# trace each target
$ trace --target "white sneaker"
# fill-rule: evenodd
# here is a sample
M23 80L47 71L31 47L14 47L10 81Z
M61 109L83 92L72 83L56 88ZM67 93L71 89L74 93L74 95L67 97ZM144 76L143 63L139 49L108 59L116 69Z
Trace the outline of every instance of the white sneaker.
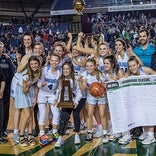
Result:
M129 143L130 141L131 143L132 137L131 135L126 135L124 136L120 139L119 139L118 143L123 144L124 144L124 145Z
M93 134L94 139L95 138L98 138L102 136L103 135L103 131L101 130L97 130L95 134Z
M106 133L103 138L103 143L108 143L109 141L108 135Z
M80 144L81 142L80 138L78 134L75 134L75 139L74 143L76 144Z
M16 143L20 143L19 142L20 139L19 134L14 133L12 139L13 137L13 139Z
M59 137L56 143L55 142L55 147L56 147L60 148L64 143L63 138L59 136Z
M149 134L143 142L142 140L142 144L147 145L155 142L156 140L154 136L149 136Z
M148 131L144 130L142 134L139 136L139 140L145 140L146 139L148 135Z

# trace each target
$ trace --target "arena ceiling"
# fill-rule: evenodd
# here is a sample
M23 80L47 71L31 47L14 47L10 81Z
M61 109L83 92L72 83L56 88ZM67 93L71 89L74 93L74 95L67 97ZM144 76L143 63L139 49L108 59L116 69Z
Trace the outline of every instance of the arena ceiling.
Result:
M0 19L11 17L16 17L14 16L29 18L49 17L50 17L50 10L52 9L53 5L53 4L55 0L0 0Z

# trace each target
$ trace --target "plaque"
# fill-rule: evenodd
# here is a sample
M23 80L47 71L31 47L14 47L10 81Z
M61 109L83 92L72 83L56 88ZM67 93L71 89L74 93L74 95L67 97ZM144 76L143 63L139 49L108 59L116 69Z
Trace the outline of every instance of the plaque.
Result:
M73 108L74 107L72 97L72 91L70 85L70 81L68 80L63 80L62 85L61 95L59 105L58 103L58 107L65 108Z
M73 23L69 23L68 28L69 32L73 34L77 34L83 31L82 30L81 22L75 22Z

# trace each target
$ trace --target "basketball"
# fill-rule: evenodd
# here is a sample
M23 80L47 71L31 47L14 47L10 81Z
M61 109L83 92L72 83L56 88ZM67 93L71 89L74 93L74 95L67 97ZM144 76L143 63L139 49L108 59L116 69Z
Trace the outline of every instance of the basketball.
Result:
M99 97L103 95L104 93L105 95L106 90L104 86L99 82L96 82L92 83L89 87L89 92L92 96L97 97Z

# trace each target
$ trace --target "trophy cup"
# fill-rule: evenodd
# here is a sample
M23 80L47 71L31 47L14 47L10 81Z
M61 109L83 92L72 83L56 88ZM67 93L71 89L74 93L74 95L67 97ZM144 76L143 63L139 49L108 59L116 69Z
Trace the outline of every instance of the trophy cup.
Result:
M72 91L70 87L70 81L68 80L63 80L62 85L61 95L59 105L58 103L58 107L65 108L73 108L74 106L72 98Z

